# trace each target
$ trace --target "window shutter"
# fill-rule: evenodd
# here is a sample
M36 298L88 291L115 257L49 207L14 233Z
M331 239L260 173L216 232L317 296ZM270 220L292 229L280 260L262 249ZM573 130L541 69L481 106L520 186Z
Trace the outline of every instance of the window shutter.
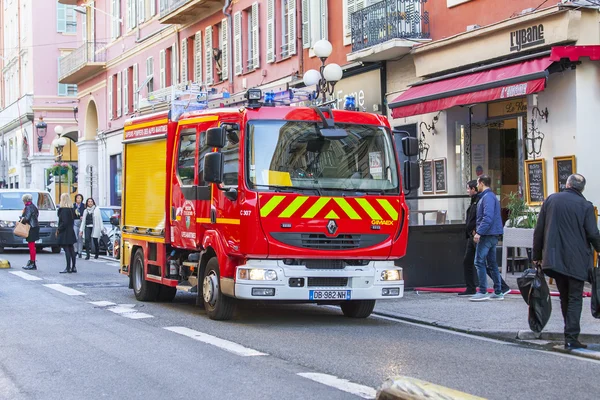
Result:
M113 120L113 77L112 75L108 77L108 85L107 83L108 89L107 102L108 116L109 120Z
M351 36L351 15L355 12L364 8L365 6L365 0L345 0L344 21L343 20L344 26L344 36Z
M212 43L212 26L208 26L205 30L205 85L213 85L213 66Z
M267 0L267 29L266 40L266 62L271 63L275 62L276 57L275 42L275 0ZM288 8L292 2L291 0L288 4Z
M200 30L195 34L194 41L194 81L198 84L202 84L202 62L203 58L202 47L202 34Z
M138 16L138 21L140 24L144 22L145 20L145 1L147 0L138 0L137 10Z
M139 74L138 65L136 62L133 67L133 110L135 113L138 109L139 97L138 84L139 86Z
M310 27L310 18L309 0L302 0L302 44L304 49L311 48Z
M91 42L95 42L95 3L93 0L89 9L90 13L90 25L89 29L90 35L88 39Z
M129 114L129 90L128 73L128 69L124 69L122 73L123 75L123 114L125 115Z
M133 28L132 19L133 12L132 3L136 0L127 0L126 11L127 29L130 30Z
M116 116L117 118L121 117L122 113L122 75L120 71L117 73L116 90Z
M228 80L228 65L229 61L228 46L229 37L228 32L228 22L225 17L221 22L221 76L223 81Z
M166 85L166 57L165 50L161 50L159 54L159 72L160 76L159 81L160 89L164 88Z
M67 94L67 86L68 85L59 83L58 86L58 95L61 96L66 96ZM59 57L58 60L58 76L62 75L61 74L60 69L60 61L61 57Z
M253 58L253 65L254 69L259 68L260 64L259 36L259 6L257 1L252 4L252 40L253 50L252 54Z
M321 37L318 39L328 39L328 19L327 0L320 0L320 9L321 13L320 20L320 27Z
M152 16L152 17L156 15L156 0L150 0L150 16Z
M88 18L87 14L79 14L80 18L81 18L82 34L82 39L84 44L86 43L88 39L87 34L87 18Z
M181 81L183 84L187 84L188 80L188 56L187 52L188 48L188 39L186 38L181 40Z
M288 55L292 55L296 54L297 35L296 32L296 1L293 0L288 3L287 29L288 31Z
M57 32L66 32L66 6L63 4L58 3L57 6Z
M173 85L177 85L179 78L178 65L179 67L178 58L179 60L178 51L178 43L176 42L172 45L171 50L171 84Z
M234 57L234 61L235 75L241 75L243 71L242 62L242 13L237 11L234 15L234 42L235 46L234 50L235 54Z

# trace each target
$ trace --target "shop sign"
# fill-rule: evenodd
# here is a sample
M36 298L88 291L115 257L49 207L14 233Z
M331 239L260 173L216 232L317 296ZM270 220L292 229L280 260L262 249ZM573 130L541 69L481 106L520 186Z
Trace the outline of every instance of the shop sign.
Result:
M545 43L544 32L544 24L540 24L510 32L510 51L520 51L527 48L537 46Z
M125 139L136 139L145 137L150 136L158 135L167 133L167 125L165 124L163 125L164 122L160 121L157 123L146 123L138 125L133 125L125 127Z
M527 112L527 98L523 97L524 98L517 98L509 100L491 103L488 104L488 118L492 118L505 116L519 114L523 114Z
M347 78L344 78L336 84L334 95L337 101L336 106L337 109L344 109L345 96L354 96L356 105L360 111L373 112L381 112L381 80L380 69L370 71Z

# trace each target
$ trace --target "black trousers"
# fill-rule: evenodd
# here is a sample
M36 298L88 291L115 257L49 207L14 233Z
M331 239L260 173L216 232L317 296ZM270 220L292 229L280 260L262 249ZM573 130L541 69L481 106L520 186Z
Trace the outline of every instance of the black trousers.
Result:
M65 253L66 261L66 266L67 270L71 270L72 266L74 269L76 266L76 254L74 249L74 245L65 245L64 244L63 249Z
M98 238L92 238L92 234L93 228L91 227L86 227L85 230L85 244L84 244L87 254L88 258L89 257L91 250L91 240L93 239L94 244L95 248L95 255L98 256L99 254L99 242Z
M565 324L564 329L565 342L573 342L578 340L580 329L580 322L583 300L584 281L577 280L559 273L553 272L553 276L560 294L561 309Z
M476 269L474 265L474 261L476 248L476 245L471 236L467 240L465 253L463 261L464 273L464 278L466 287L466 291L472 293L476 293L476 288L479 286ZM501 277L501 288L502 292L508 291L509 287ZM489 270L488 275L489 277Z

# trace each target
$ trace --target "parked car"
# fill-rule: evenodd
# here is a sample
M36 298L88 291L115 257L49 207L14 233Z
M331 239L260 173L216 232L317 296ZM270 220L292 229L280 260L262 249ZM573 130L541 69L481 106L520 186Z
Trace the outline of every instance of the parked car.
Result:
M22 214L24 206L22 200L22 196L27 193L32 195L32 200L39 210L39 215L38 219L40 228L39 239L36 243L36 248L41 249L47 247L51 247L53 253L60 253L61 249L57 243L56 230L58 226L58 219L56 206L49 192L38 190L16 189L0 189L0 252L3 252L5 248L26 248L27 244L26 240L13 234L15 224L19 219Z

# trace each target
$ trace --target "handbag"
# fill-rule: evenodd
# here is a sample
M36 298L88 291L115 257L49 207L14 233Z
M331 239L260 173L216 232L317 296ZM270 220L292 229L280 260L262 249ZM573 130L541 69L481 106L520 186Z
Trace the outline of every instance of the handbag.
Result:
M13 232L14 234L15 235L23 238L27 238L29 236L30 226L29 224L24 224L20 222L16 222L16 224Z

